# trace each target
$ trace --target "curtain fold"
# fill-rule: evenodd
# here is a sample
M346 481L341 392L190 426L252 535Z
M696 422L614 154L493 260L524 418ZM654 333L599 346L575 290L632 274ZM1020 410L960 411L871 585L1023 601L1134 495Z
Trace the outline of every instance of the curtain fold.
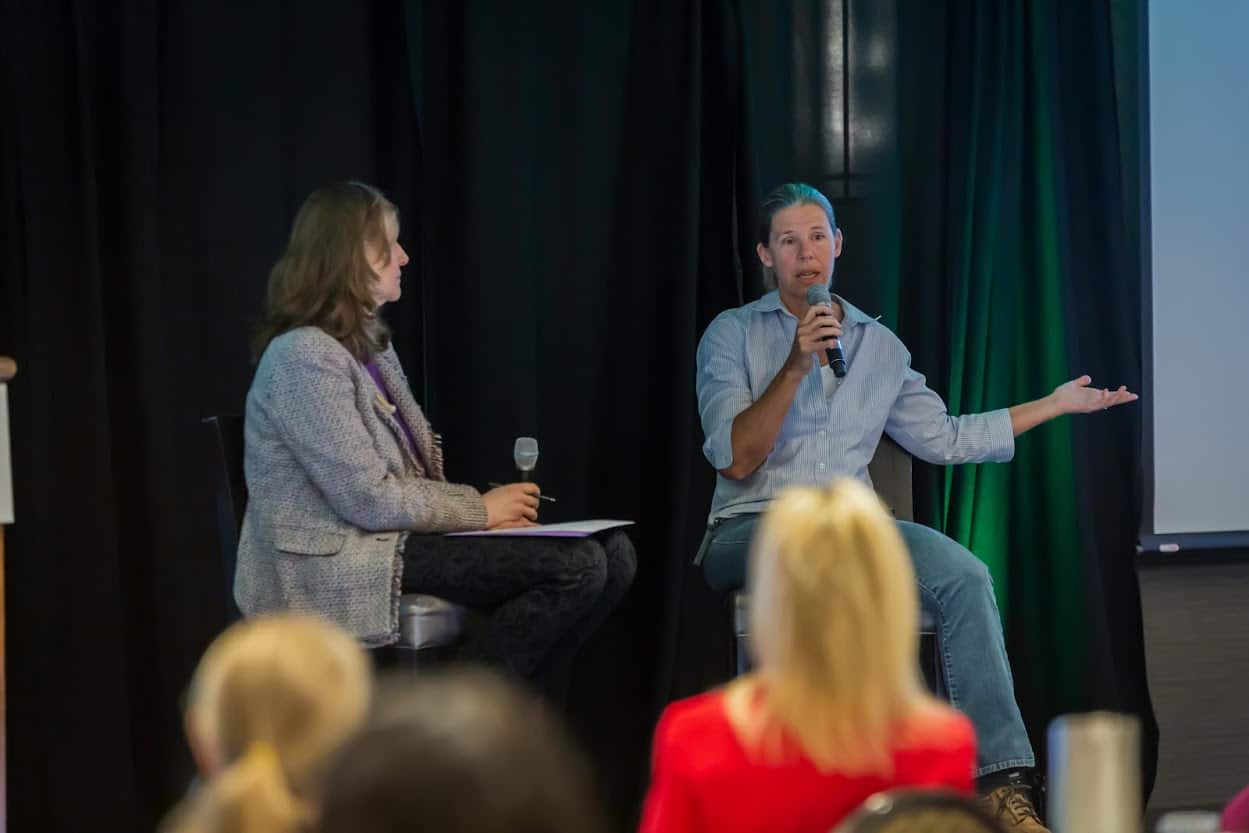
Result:
M577 663L569 706L574 723L605 777L604 788L617 818L630 819L647 776L647 751L654 717L671 687L696 686L727 671L727 625L717 600L687 568L699 541L714 475L702 461L694 393L694 354L702 329L719 310L741 303L737 180L744 169L734 4L721 0L557 4L545 15L507 4L408 3L422 46L411 55L421 114L425 232L421 242L431 415L446 437L449 477L473 484L509 477L514 436L536 436L541 452L535 479L560 502L543 510L544 520L590 517L631 517L640 566L636 584L620 610L589 643Z
M397 1L290 12L272 4L241 12L207 3L166 5L146 0L36 4L2 0L0 18L0 352L18 357L23 373L9 388L17 522L7 530L8 827L22 831L149 830L188 786L193 769L181 732L180 698L199 653L226 622L207 456L198 421L208 414L241 413L250 376L248 331L259 310L269 267L280 251L296 207L311 188L333 177L352 176L376 182L405 208L414 206L414 122L407 85L401 5ZM388 313L394 327L420 319L415 296ZM413 383L420 385L419 341L401 345Z

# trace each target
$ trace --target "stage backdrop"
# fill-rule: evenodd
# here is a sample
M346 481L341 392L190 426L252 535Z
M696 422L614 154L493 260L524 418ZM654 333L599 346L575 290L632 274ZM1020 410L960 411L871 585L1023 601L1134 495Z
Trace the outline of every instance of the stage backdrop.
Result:
M410 265L403 300L386 312L413 383L446 440L450 474L477 485L508 475L511 439L529 433L542 441L540 480L565 515L633 516L641 563L636 590L578 662L571 713L622 830L628 827L646 777L649 730L662 703L723 679L728 670L727 611L689 568L712 489L693 402L693 350L715 313L761 292L751 235L757 198L777 181L802 177L829 190L848 240L837 289L896 329L955 412L1005 406L1086 371L1109 384L1139 385L1138 281L1126 261L1108 3L891 4L810 0L785 6L718 0L544 4L539 11L496 2L270 6L238 12L215 3L69 2L41 8L3 0L0 152L1 349L24 367L11 392L17 520L9 543L10 821L19 830L147 830L184 788L191 768L180 737L176 704L199 652L225 622L208 471L196 434L202 415L240 411L250 375L246 334L295 209L312 186L337 175L373 180L399 203ZM1139 614L1130 557L1138 516L1138 413L1131 409L1049 425L1020 440L1014 464L919 473L917 495L922 518L970 544L994 569L1024 710L1036 741L1058 711L1106 705L1150 716L1140 660Z

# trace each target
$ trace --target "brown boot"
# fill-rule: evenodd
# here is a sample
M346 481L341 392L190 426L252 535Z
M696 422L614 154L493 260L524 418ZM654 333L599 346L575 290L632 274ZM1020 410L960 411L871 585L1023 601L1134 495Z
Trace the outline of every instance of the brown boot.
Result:
M1022 784L1012 784L1000 787L977 799L977 804L990 815L997 819L1007 833L1050 833L1048 829L1042 824L1031 799L1031 788Z

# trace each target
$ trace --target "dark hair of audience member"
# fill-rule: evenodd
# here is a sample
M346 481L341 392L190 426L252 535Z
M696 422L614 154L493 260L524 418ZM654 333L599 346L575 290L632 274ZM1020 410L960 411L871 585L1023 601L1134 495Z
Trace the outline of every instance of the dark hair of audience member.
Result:
M463 669L393 680L383 684L374 716L337 753L328 772L321 811L321 833L405 833L426 829L440 833L598 833L606 828L592 788L588 767L559 722L539 698L482 669Z
M835 828L834 833L1004 833L1001 824L979 807L972 798L946 790L931 790L910 788L887 791L871 796L851 815Z

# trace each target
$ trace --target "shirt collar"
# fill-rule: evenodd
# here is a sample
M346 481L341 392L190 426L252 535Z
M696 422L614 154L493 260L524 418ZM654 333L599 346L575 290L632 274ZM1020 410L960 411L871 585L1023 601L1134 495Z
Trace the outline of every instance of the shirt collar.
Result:
M762 313L780 311L787 315L793 316L780 300L778 290L772 290L747 306L751 311ZM843 323L849 326L856 326L872 322L876 320L837 294L831 293L833 299L840 304L844 312L844 319Z

